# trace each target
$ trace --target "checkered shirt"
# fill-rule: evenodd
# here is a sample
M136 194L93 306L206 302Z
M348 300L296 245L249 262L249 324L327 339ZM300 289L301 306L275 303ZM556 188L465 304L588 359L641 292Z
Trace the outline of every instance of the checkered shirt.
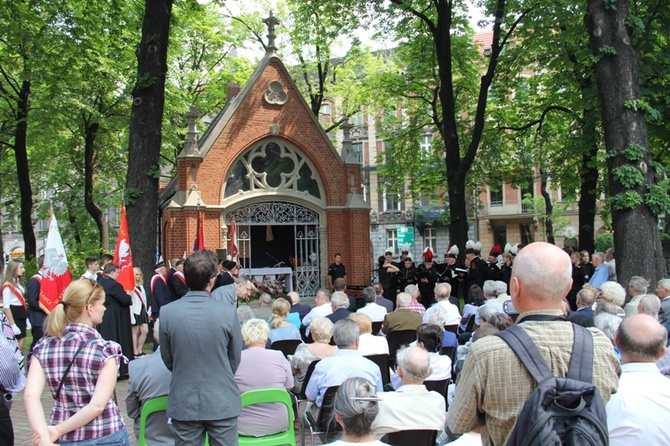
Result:
M416 300L412 299L410 303L409 308L410 310L420 314L423 316L424 315L426 310L424 306Z
M54 397L64 373L82 343L90 341L77 355L60 392L59 399L54 402L49 421L50 426L61 423L75 414L90 402L100 373L107 360L113 358L117 361L128 361L122 354L121 346L115 342L104 340L94 328L85 324L74 323L66 325L63 336L55 337L43 337L34 348L34 357L38 359L44 371L49 388ZM78 441L103 437L114 433L125 427L123 418L114 400L110 398L102 413L86 425L61 437L60 441Z

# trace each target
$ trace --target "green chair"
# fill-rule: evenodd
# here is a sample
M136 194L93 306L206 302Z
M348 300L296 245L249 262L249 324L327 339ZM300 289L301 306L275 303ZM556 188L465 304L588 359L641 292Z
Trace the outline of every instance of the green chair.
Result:
M161 396L150 399L144 402L142 406L140 418L140 426L137 446L148 446L145 436L147 419L150 414L167 410L168 396ZM209 446L208 437L207 435L203 446Z
M294 427L294 418L291 398L288 392L283 389L269 388L271 389L260 389L245 391L241 396L241 406L244 407L257 404L274 403L282 403L286 408L288 416L288 427L287 431L261 437L255 437L238 435L239 446L272 446L287 445L296 446Z
M153 398L144 402L141 409L140 426L137 446L147 446L145 435L147 418L151 414L156 412L167 411L168 396L162 396L160 397Z

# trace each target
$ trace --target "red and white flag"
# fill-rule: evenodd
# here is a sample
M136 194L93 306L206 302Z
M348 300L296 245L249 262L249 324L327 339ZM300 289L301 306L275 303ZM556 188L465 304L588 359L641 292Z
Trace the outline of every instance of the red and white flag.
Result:
M120 227L114 255L113 261L119 268L119 275L117 280L128 294L133 292L135 285L133 266L133 262L128 231L128 226L126 216L125 207L122 203L121 208L121 214Z
M61 301L65 290L71 282L72 278L62 240L59 230L57 221L52 209L44 255L43 272L43 276L40 287L39 305L48 315Z
M203 219L204 221L204 216L202 211L198 211L197 223L196 236L194 241L193 252L198 251L204 250L204 224Z
M239 252L237 244L236 225L235 220L231 220L229 230L228 239L229 237L228 246L228 253L231 257L232 260L236 259Z

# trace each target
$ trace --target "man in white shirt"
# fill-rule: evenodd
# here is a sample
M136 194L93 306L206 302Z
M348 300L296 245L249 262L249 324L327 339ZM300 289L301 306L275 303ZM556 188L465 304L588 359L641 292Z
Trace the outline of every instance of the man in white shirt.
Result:
M402 381L402 385L394 392L388 392L380 393L379 412L372 425L373 434L377 439L388 433L400 431L421 429L442 431L445 420L446 410L444 397L435 391L428 391L423 383L425 378L432 373L431 362L427 351L415 346L402 349L397 352L398 374Z
M624 307L625 312L627 317L638 313L638 305L641 299L648 291L648 281L644 277L638 276L634 276L629 280L628 287L628 292L632 298Z
M449 301L451 290L451 285L447 283L438 283L435 288L434 291L435 298L437 302L427 310L423 317L423 323L429 323L431 310L437 306L442 306L447 310L448 314L447 320L445 321L445 325L456 325L460 323L461 317L458 307Z
M387 309L384 307L376 303L376 294L375 289L371 286L365 288L362 292L363 298L366 304L363 308L358 309L357 312L362 313L368 315L373 322L379 322L383 321L387 313Z
M309 326L313 318L318 317L325 317L329 315L333 312L330 300L330 292L324 289L320 289L317 293L315 298L315 302L316 306L303 318L302 323L303 326L306 327L306 335L310 335Z
M652 317L645 314L637 314L624 319L617 331L614 341L621 353L622 369L618 390L611 398L606 407L610 446L638 444L667 444L670 437L670 380L661 374L655 362L666 353L667 331Z

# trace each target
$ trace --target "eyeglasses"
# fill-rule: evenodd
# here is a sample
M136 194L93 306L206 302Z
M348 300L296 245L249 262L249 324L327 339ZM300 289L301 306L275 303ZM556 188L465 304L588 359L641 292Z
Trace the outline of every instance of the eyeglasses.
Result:
M98 288L99 284L96 282L87 298L85 302L85 308L88 306L90 298L91 298L97 286Z

